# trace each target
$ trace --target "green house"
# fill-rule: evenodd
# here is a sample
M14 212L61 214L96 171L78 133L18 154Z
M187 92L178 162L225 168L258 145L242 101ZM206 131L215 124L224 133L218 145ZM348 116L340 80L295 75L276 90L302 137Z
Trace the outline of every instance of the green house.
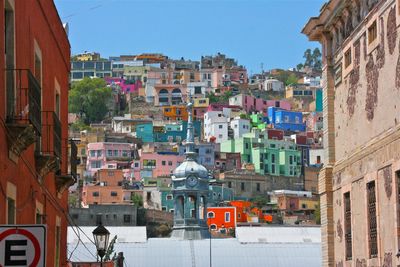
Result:
M301 173L301 152L297 150L296 144L290 141L278 140L272 140L267 138L267 133L258 129L254 129L251 133L244 134L243 137L233 140L229 140L221 144L221 152L237 152L241 153L242 163L250 163L254 165L256 173L280 176L292 176L299 177Z

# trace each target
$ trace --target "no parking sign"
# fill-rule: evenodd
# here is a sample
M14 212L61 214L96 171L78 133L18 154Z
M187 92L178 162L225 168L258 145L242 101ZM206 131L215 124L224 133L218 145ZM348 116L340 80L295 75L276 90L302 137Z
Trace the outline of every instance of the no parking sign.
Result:
M45 267L46 247L46 225L4 225L0 227L0 267L22 266L37 267Z

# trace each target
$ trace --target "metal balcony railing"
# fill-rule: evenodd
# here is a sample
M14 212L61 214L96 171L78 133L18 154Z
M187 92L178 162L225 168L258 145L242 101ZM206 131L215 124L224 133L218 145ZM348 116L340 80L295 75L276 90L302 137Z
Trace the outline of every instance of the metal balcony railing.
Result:
M41 152L48 154L53 154L59 158L61 158L61 152L62 148L61 143L61 123L58 117L55 112L51 111L42 111L42 138L41 142L42 146Z
M169 98L169 93L159 93L159 97L162 98Z
M71 176L75 179L77 178L77 166L78 162L77 153L77 147L74 141L73 140L69 140L70 148L70 155L69 159L70 167L70 172Z
M182 97L182 93L180 92L178 93L171 93L171 97L174 98L181 98Z
M29 69L6 69L5 73L7 81L7 93L9 96L7 102L10 107L7 107L7 122L19 124L24 123L26 124L31 123L39 135L41 132L41 89L40 85Z

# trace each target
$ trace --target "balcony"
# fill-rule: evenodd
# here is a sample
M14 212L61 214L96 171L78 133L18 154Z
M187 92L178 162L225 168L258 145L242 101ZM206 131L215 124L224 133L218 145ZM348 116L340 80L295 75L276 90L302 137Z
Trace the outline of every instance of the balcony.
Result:
M43 111L42 114L42 152L46 154L52 154L57 157L61 159L61 123L58 117L55 112L51 111Z
M9 133L8 138L8 145L10 153L14 158L18 158L24 150L25 150L36 141L37 137L41 135L41 89L39 84L29 69L5 69L6 82L7 100L7 110L6 121L7 129Z
M131 161L135 158L130 155L128 156L106 156L106 161L117 161L122 162Z
M43 177L50 172L57 172L60 170L61 150L61 123L57 115L52 111L42 111L42 133L40 141L38 141L37 146L37 150L35 155L36 159L36 168L39 173L41 177Z
M74 141L72 140L65 139L63 143L66 148L68 147L69 149L69 170L67 174L64 174L56 175L55 180L57 191L62 194L65 190L74 184L77 180L77 165L78 161L77 154L77 147Z
M69 160L70 172L69 172L74 179L78 178L77 177L77 166L78 162L77 153L77 147L74 141L72 140L68 140L70 149Z

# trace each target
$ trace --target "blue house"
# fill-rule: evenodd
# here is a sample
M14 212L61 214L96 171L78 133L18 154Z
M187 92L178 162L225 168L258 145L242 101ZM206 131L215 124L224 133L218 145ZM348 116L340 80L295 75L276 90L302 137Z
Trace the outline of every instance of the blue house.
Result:
M184 121L183 122L176 124L166 124L164 127L164 131L162 132L154 132L154 142L176 142L178 143L186 139L187 129L187 123L188 122ZM195 121L193 122L194 132L195 136L200 136L201 130L201 122L199 121Z
M145 123L136 125L136 137L142 139L143 143L152 142L176 142L178 143L182 141L186 138L187 126L187 122L183 120L183 122L175 124L167 124L158 131L156 130L152 123ZM194 128L195 136L201 136L201 121L194 121L193 124Z
M269 107L267 111L269 123L273 125L275 129L280 129L286 131L299 132L303 132L306 130L306 126L304 122L303 121L303 117L302 112L290 111L281 109L274 107Z
M322 89L317 89L316 92L316 110L314 111L319 112L323 112L323 93Z
M154 142L153 125L151 122L149 123L140 124L136 125L136 137L142 139L142 142L146 143L149 142Z
M200 143L195 145L195 151L197 154L197 162L204 166L208 169L210 169L214 168L215 158L215 144L213 143ZM179 150L179 155L183 156L186 151L185 147L180 145Z

